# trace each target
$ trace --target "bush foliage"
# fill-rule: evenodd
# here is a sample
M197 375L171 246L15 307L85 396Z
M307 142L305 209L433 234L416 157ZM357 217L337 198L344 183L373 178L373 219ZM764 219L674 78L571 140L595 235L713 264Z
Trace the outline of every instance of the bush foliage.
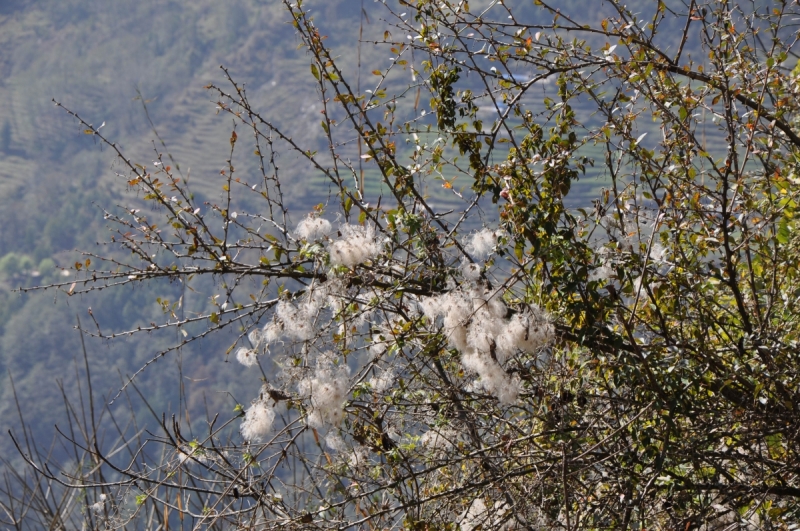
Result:
M65 518L99 528L175 526L250 529L783 529L800 517L798 468L797 221L800 145L793 21L800 14L795 3L642 2L630 7L608 0L588 14L580 3L457 2L420 0L386 5L377 47L391 54L388 63L364 66L370 77L340 66L350 52L327 47L324 23L302 2L284 4L309 59L326 145L320 149L288 135L250 102L246 88L225 72L227 86L209 85L219 113L232 119L229 156L219 176L220 201L196 202L184 175L159 153L155 163L131 160L110 140L71 110L87 132L117 153L128 185L140 195L130 208L106 211L118 252L88 255L74 266L80 281L48 286L76 293L163 279L189 290L205 277L217 283L211 311L193 312L160 297L164 320L126 331L106 331L97 320L84 333L104 337L177 329L179 342L155 359L224 328L238 332L226 355L264 376L261 392L231 412L209 412L207 433L188 441L175 421L147 438L121 430L115 447L99 444L94 419L69 439L88 461L65 477L29 454L41 482L94 495ZM309 212L290 212L282 196L281 158L292 154L332 183L332 200ZM601 183L591 202L571 196L575 183L590 178ZM241 174L238 161L254 157L260 172Z

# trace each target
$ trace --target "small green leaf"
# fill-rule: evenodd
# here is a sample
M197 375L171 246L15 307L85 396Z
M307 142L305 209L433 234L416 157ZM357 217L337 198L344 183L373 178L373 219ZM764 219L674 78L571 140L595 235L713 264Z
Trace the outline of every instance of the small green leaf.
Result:
M788 243L791 235L786 218L785 218L780 221L777 232L776 236L779 243L784 244Z
M310 67L312 75L319 81L320 79L320 74L317 66L313 63L311 63Z

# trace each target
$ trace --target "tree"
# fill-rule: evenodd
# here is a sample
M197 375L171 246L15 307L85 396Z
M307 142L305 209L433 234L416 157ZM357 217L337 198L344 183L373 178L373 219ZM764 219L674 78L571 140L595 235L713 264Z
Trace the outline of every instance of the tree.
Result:
M401 2L385 10L386 30L374 44L391 49L391 66L373 70L373 89L361 91L302 2L284 3L305 49L318 91L326 148L315 152L269 121L226 70L229 87L211 85L220 112L234 119L220 203L198 204L181 175L159 156L155 169L127 158L115 144L71 110L84 129L114 150L128 171L127 181L166 222L155 222L145 205L105 215L118 228L111 240L128 254L91 255L75 265L83 280L54 286L75 293L163 278L189 288L198 278L212 277L221 290L211 311L185 317L163 298L164 322L122 334L180 329L180 347L227 327L240 334L228 352L248 370L269 369L261 393L220 424L210 418L207 436L188 442L174 422L123 462L93 442L87 448L113 479L59 478L37 463L38 472L71 488L114 487L121 493L106 500L104 525L116 526L148 508L177 516L187 525L241 528L572 529L780 529L800 518L797 317L798 83L789 58L794 58L796 5L719 2L606 2L587 14L579 3L510 6L502 2ZM335 200L297 218L283 202L277 154L292 151L335 188ZM254 152L259 178L238 170L241 151ZM600 191L575 199L576 182L599 178ZM440 209L445 192L458 211ZM110 337L98 323L88 334Z

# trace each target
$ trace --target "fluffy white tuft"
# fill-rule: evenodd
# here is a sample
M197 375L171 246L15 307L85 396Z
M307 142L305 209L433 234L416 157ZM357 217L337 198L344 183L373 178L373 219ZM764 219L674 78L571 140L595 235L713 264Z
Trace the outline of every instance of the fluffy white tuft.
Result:
M313 325L318 309L315 305L303 304L297 306L287 301L280 301L277 306L275 314L283 324L283 330L285 335L292 339L303 341L309 340L313 338L315 334L315 330Z
M263 341L263 335L261 329L254 329L248 334L248 338L252 345L255 350L260 346Z
M462 264L460 269L464 278L467 280L474 281L479 279L480 277L481 270L480 266L474 263L466 262Z
M497 360L502 363L519 350L524 352L533 353L550 343L554 337L554 329L552 325L535 307L531 313L522 313L514 315L507 323L497 342Z
M90 505L90 509L95 513L99 513L102 512L107 498L106 494L100 494L96 503Z
M307 217L298 224L295 230L295 234L298 238L305 239L309 241L313 241L321 239L331 233L332 228L330 222L322 218L312 217Z
M337 426L344 418L344 406L349 390L349 368L345 365L336 366L333 362L333 354L325 353L318 358L317 365L313 376L300 382L298 388L301 394L310 395L310 399L313 410L308 418L308 424L313 427L321 428L326 425Z
M330 260L333 265L347 266L351 268L374 258L380 253L380 246L376 238L375 232L372 226L365 227L350 225L343 225L340 229L342 237L331 244L329 248Z
M460 291L452 291L440 296L428 298L421 301L422 311L432 322L439 317L443 317L443 326L448 339L448 343L453 347L462 350L467 346L467 325L471 319L472 305L468 295Z
M497 397L501 404L510 405L516 403L519 395L519 386L510 378L497 361L492 358L488 353L471 348L462 355L462 364L465 369L477 373L481 380L481 386L488 392Z
M392 387L396 378L396 376L393 370L389 369L382 372L380 376L371 378L369 381L370 385L375 393L382 394Z
M471 236L466 246L467 251L471 253L476 258L481 260L487 258L493 251L497 244L497 240L500 233L499 231L493 231L487 228L484 228Z
M420 299L420 305L425 316L432 322L442 318L442 331L448 339L448 344L462 352L462 366L480 377L480 387L495 396L504 404L512 404L517 401L520 390L520 384L512 380L503 368L503 364L519 351L534 353L553 339L554 331L553 326L540 310L534 307L521 314L508 318L508 308L500 296L501 292L485 293L477 285L468 290L455 289L442 295Z
M347 450L347 445L343 438L333 431L332 431L327 434L325 438L325 442L328 448L334 451L339 452L343 452Z
M250 442L260 442L266 437L270 430L275 417L274 409L268 405L264 399L259 399L252 404L247 410L243 421L240 427L240 430L244 439Z
M269 345L279 340L282 335L283 331L281 324L275 321L271 321L264 326L262 330L261 338L265 345Z
M598 263L594 269L592 269L588 277L588 281L600 281L608 283L612 281L615 274L614 265L611 259L611 253L608 248L604 247L597 251Z
M243 365L249 367L253 366L257 364L257 355L255 350L250 349L242 347L237 350L236 355L236 359Z

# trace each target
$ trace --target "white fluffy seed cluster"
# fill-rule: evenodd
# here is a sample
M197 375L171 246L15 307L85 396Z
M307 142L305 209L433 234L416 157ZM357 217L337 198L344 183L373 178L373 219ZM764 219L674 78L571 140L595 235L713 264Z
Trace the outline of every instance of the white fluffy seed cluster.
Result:
M236 352L236 360L248 368L257 364L257 357L259 353L264 351L274 342L281 338L282 332L282 328L280 324L273 321L266 325L263 329L254 329L249 332L248 337L252 348L240 347Z
M283 325L282 334L290 339L305 341L312 339L315 334L315 323L316 317L322 305L320 301L315 298L309 298L297 304L287 301L280 301L276 308L275 314L277 318Z
M298 386L298 390L301 395L310 396L310 402L312 406L312 411L308 418L308 424L313 427L320 428L329 425L338 426L344 417L344 406L349 390L349 379L350 369L345 365L335 365L333 353L324 353L317 358L317 365L313 375L301 381Z
M106 494L100 494L96 503L90 505L90 509L95 513L100 513L103 511L105 503L107 496Z
M244 347L237 349L236 356L237 361L248 368L257 364L257 355L256 350Z
M477 264L473 263L465 262L460 269L464 278L467 280L474 281L480 279L481 267Z
M262 396L251 405L247 410L243 421L240 428L243 438L249 442L256 443L260 442L266 438L272 426L275 416L274 410L267 402L265 398L266 394L262 392Z
M369 383L374 393L378 394L382 394L388 390L393 386L396 379L396 375L392 368L384 371L378 376L370 378Z
M480 384L486 391L495 396L504 404L516 403L519 392L519 383L511 379L502 367L509 358L520 351L533 353L551 341L554 333L553 328L544 314L536 308L507 317L508 309L498 293L484 294L478 286L467 290L455 290L439 296L421 300L422 312L432 321L441 318L443 330L450 346L462 352L462 364L466 370L476 373L480 378Z
M374 258L380 253L380 245L376 238L374 227L370 226L365 227L356 225L343 225L340 229L342 236L331 244L329 248L330 261L334 265L346 266L351 268Z
M251 347L241 347L236 350L236 359L248 368L257 364L257 356L268 351L270 346L284 339L302 341L312 340L320 330L319 322L320 312L327 308L337 317L351 304L357 304L360 308L354 316L346 315L342 320L342 327L346 326L348 330L354 327L360 327L370 323L375 309L368 308L368 300L348 295L344 281L337 279L332 279L321 284L312 286L302 298L293 301L282 300L276 305L273 319L266 323L262 329L253 329L248 335Z
M319 240L329 235L332 229L330 222L322 218L309 216L300 222L295 229L295 237L309 241L314 241Z
M348 446L344 439L334 431L331 431L326 435L325 440L326 446L331 450L337 452L345 452L348 450Z
M283 329L281 323L274 321L270 321L265 325L261 331L261 335L260 337L263 344L266 347L278 341L282 337Z
M503 235L502 231L485 228L470 236L466 244L466 250L473 255L474 258L482 260L488 257L494 250L497 244L499 237Z

